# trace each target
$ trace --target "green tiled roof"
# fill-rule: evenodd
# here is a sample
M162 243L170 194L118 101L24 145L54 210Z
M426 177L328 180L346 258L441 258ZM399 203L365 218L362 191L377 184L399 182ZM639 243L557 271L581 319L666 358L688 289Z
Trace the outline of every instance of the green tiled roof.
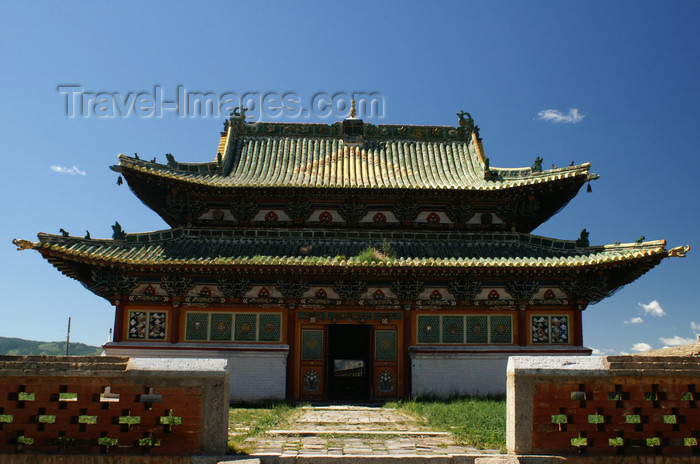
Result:
M521 233L399 232L388 234L383 238L373 237L373 232L355 231L307 231L256 229L242 231L204 229L173 229L167 231L127 235L124 241L76 238L39 233L39 243L24 242L19 246L78 260L105 264L194 266L267 265L346 266L372 267L376 266L399 267L412 266L538 268L582 268L648 259L659 260L669 255L663 241L578 248L575 242L558 240ZM375 263L360 260L357 256L362 250L372 246L381 251L384 245L390 246L397 258Z
M582 182L598 177L590 172L589 163L534 173L531 168L492 168L485 174L485 159L476 135L462 139L445 135L431 137L431 133L448 134L458 129L441 126L408 126L408 131L401 132L393 126L372 126L374 136L345 138L341 134L321 136L319 126L331 128L335 126L297 124L265 123L256 125L246 124L244 129L231 127L222 138L222 145L226 147L220 167L215 163L182 163L158 164L121 155L119 168L123 171L131 170L155 176L215 187L288 187L438 189L489 191L545 183L565 179L577 178ZM428 134L421 138L405 136L401 138L402 133L414 135L418 132ZM392 128L387 133L394 136L380 136L384 128Z

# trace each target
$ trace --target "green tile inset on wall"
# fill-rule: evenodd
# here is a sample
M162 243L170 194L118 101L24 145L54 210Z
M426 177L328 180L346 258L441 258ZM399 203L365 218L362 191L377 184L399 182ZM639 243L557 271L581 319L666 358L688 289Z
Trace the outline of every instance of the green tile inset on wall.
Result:
M211 326L210 331L211 335L209 339L217 341L231 341L232 325L232 314L219 314L215 313L211 315Z
M278 342L281 340L281 314L268 314L264 313L259 315L259 332L258 339L259 341Z
M256 333L256 314L241 313L235 315L235 341L255 341Z
M488 320L487 316L467 316L467 343L483 344L488 343Z
M439 316L418 316L418 321L417 325L418 333L418 343L439 343L440 339Z
M491 325L491 343L512 343L512 316L491 316L490 327Z
M185 336L186 340L191 340L204 341L208 339L208 313L193 312L187 313L186 322L186 332Z
M442 343L451 343L460 344L464 343L464 318L461 316L443 316L442 325Z

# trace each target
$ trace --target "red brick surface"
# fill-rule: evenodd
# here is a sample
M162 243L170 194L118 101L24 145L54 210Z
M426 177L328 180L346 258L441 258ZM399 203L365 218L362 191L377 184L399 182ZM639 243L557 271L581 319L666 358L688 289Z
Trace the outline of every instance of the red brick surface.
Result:
M56 453L60 451L60 435L72 440L67 452L76 453L143 454L145 449L138 445L138 440L150 434L154 441L160 440L160 446L151 448L150 453L156 455L190 455L199 453L199 432L202 421L202 387L174 387L132 382L118 377L59 377L41 376L25 377L7 376L0 378L0 414L13 415L12 423L0 423L0 453L16 453L18 445L18 436L34 438L34 443L23 445L25 453ZM140 395L148 393L148 387L154 387L154 393L162 395L161 402L153 403L150 410L139 400ZM106 386L111 386L111 392L120 394L119 402L99 402L100 396ZM167 415L171 409L174 415L182 418L182 425L160 425L160 418ZM108 448L98 445L98 439L103 436L119 439L119 444ZM131 425L119 424L119 416L141 416L140 424ZM81 415L97 415L97 424L80 424L77 419ZM41 424L36 420L39 414L57 416L54 424ZM60 392L77 393L77 401L58 401ZM35 394L35 401L17 401L19 391Z
M537 385L533 403L533 452L545 454L640 455L681 456L700 456L700 446L683 446L683 438L700 437L700 412L697 401L680 400L682 393L699 389L700 379L664 377L619 376L581 384L577 381L562 383L541 383ZM587 446L580 448L571 446L571 438L584 437L588 439ZM566 414L567 423L560 426L551 422L551 415ZM588 415L604 415L604 424L588 424ZM585 391L586 401L571 400L571 392ZM640 415L641 424L626 423L626 415ZM623 437L623 446L610 446L608 439ZM664 424L664 415L676 415L677 424ZM660 446L647 446L646 438L659 437ZM608 394L617 391L623 395L621 401L609 400ZM645 395L653 391L658 397L655 401L645 399Z

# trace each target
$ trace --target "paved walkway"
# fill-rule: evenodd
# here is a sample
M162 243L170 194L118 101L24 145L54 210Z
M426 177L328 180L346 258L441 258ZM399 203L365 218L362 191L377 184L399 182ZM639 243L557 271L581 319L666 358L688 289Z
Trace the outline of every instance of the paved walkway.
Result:
M278 456L279 458L313 456L439 456L473 454L498 454L500 450L480 450L456 444L452 435L446 432L434 432L421 425L413 418L397 410L375 407L344 406L304 407L297 410L298 416L290 420L291 428L284 430L271 430L263 437L249 438L246 442L254 449L253 456Z

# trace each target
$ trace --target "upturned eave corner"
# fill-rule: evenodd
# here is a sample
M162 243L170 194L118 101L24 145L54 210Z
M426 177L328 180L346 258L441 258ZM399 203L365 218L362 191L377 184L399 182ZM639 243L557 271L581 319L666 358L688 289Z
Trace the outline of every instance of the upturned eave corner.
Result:
M668 257L678 257L682 258L686 257L686 255L690 250L690 245L685 245L683 246L674 247L668 251Z
M21 251L31 249L35 249L39 244L27 240L14 238L11 242L17 247L17 251Z

